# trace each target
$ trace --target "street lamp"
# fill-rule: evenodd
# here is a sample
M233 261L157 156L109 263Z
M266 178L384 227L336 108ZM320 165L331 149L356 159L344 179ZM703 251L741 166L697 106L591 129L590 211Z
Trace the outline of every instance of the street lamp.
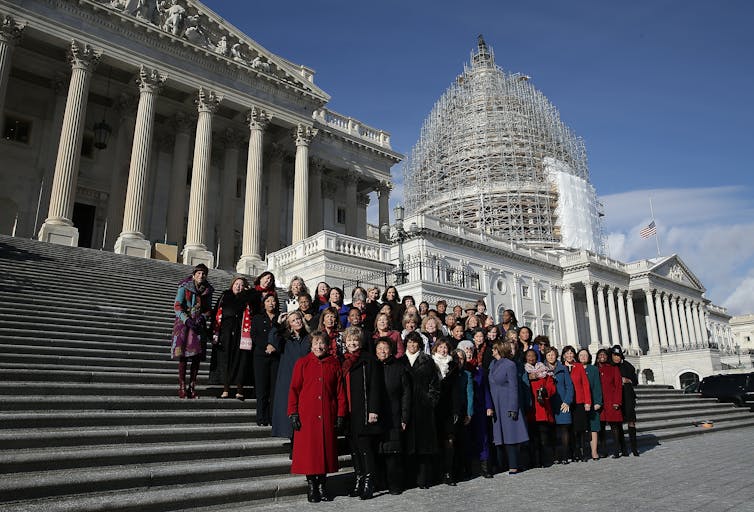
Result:
M405 210L403 206L397 205L393 210L395 222L392 227L386 223L380 227L381 234L392 243L398 243L398 269L394 272L397 279L397 284L405 284L408 273L405 269L405 262L403 250L403 245L404 241L417 234L419 229L416 223L412 222L407 232L403 223Z

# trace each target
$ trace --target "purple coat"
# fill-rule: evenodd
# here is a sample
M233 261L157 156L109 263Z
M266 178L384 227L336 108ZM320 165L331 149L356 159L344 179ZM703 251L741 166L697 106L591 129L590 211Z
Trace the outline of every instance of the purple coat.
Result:
M493 360L490 366L488 375L490 391L492 398L494 409L496 413L493 423L493 441L495 445L524 443L529 439L519 398L518 382L516 364L511 360L503 358L499 360ZM518 411L518 417L514 421L509 415L509 411Z
M172 339L171 355L173 359L198 356L204 359L206 341L197 333L185 325L189 317L198 322L204 321L211 316L211 302L214 289L208 281L203 290L197 290L193 278L190 276L180 282L176 295L174 306L175 318Z
M470 437L468 445L468 455L479 460L488 460L489 456L488 418L485 410L493 408L492 399L484 369L478 368L470 369L473 387L473 414L469 425L468 432Z

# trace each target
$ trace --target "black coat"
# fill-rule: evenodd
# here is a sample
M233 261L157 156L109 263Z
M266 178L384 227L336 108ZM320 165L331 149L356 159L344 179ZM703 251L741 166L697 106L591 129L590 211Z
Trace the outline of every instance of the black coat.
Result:
M400 453L403 448L403 431L400 423L410 423L411 413L412 385L408 367L405 358L396 359L392 356L382 362L384 380L385 398L380 416L384 428L384 432L379 447L380 453Z
M210 368L209 384L236 385L250 385L252 381L252 369L251 352L240 350L241 331L243 315L248 304L252 316L260 311L261 303L261 294L255 289L241 291L237 296L230 290L224 291L215 305L213 319L217 317L218 309L222 308L222 312L217 344L213 346Z
M372 354L362 350L357 360L349 367L346 379L348 386L347 391L350 407L350 432L353 437L381 434L383 428L380 413L383 407L384 395L384 388L383 367ZM374 423L368 423L368 413L374 413L378 415L378 421Z
M622 404L623 420L629 422L636 421L636 395L634 386L638 384L638 378L635 367L629 362L624 359L619 366L620 373L622 378L626 378L631 380L631 383L624 383L622 387Z
M273 402L272 415L272 437L292 438L292 431L287 413L287 398L289 394L291 380L295 363L302 357L306 356L310 350L310 340L308 334L301 338L296 338L288 333L283 337L283 342L280 351L280 361L277 376L274 395L277 399Z
M438 449L438 444L435 415L435 409L440 397L440 383L439 370L430 355L420 352L413 366L408 365L412 383L412 395L411 420L408 424L406 434L406 450L407 454L430 455L437 453Z
M450 361L448 371L445 377L440 382L440 398L435 411L436 416L438 433L441 435L447 435L455 432L457 422L465 417L467 409L465 389L460 389L459 376L459 369L455 361Z
M265 351L267 344L272 344L278 351L273 354L278 354L280 350L281 340L280 327L276 320L272 319L265 313L261 313L253 316L251 320L251 334L254 356L266 356Z

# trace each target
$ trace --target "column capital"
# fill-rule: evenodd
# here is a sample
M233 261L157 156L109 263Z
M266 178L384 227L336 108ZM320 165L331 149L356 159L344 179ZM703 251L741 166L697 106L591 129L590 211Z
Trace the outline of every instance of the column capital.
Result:
M68 60L73 69L80 69L91 72L98 63L101 56L101 52L96 51L88 44L81 44L75 40L72 40L71 45L68 51Z
M653 295L653 290L648 288L644 288L643 291L647 297L652 297Z
M538 288L541 282L539 278L533 277L531 281L532 281L532 284L533 288Z
M346 171L346 172L343 179L346 186L353 185L358 185L359 179L360 181L360 176L358 173L351 171Z
M14 45L18 43L25 27L25 24L17 23L13 17L7 14L0 25L0 42Z
M382 197L383 194L389 196L389 195L393 188L393 182L386 180L379 182L376 187L376 190L379 197Z
M365 194L358 194L357 197L357 201L359 206L362 207L368 207L369 203L370 203L370 199L369 195Z
M296 146L308 146L311 142L313 138L318 134L318 130L309 125L299 124L295 130L294 135Z
M596 288L598 292L598 293L602 293L604 290L606 286L605 284L600 282L596 282Z
M249 126L250 130L265 130L269 124L272 118L272 116L265 110L253 105L247 114L247 122Z
M200 86L197 94L197 98L195 101L196 106L199 113L205 113L214 114L219 106L219 105L222 100L222 96L215 93L215 92Z
M585 279L587 280L583 280L582 283L586 289L591 289L593 288L596 281L595 281L591 279Z
M664 303L670 304L670 294L668 293L664 293L662 297Z
M139 68L139 75L136 82L139 87L140 93L159 94L167 78L167 76L154 69L150 70L143 65Z

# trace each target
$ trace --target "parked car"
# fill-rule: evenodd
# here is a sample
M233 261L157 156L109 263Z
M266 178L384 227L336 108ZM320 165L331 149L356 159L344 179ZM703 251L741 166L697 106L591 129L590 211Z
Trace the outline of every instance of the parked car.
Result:
M699 383L699 391L702 397L716 398L721 401L732 402L738 406L742 406L749 402L754 401L754 372L746 373L707 376Z

